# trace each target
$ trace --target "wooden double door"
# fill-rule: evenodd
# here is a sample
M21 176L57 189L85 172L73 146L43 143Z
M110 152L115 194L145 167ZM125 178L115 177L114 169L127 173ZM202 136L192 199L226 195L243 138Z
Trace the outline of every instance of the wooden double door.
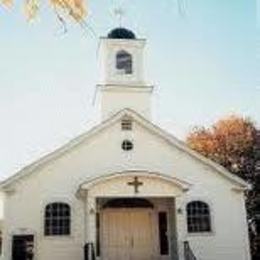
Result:
M154 254L155 242L153 214L151 209L105 209L101 215L101 252L102 260L150 260L154 259Z

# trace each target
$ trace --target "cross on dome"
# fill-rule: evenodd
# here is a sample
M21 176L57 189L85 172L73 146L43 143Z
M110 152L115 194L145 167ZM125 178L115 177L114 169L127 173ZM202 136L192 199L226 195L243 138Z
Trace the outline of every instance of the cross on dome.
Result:
M114 14L117 19L118 19L119 26L121 27L122 26L122 22L124 15L125 17L125 12L123 8L122 7L118 7L114 9Z

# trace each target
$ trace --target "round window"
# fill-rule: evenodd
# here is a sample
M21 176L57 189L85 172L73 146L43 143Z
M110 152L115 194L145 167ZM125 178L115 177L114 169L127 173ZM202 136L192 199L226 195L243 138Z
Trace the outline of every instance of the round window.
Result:
M133 143L132 142L128 140L124 140L122 143L122 149L125 151L129 151L133 149Z

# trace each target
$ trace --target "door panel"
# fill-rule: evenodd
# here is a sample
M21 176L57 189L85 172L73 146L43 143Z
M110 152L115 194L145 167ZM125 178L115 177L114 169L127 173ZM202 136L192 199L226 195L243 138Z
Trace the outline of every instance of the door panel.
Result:
M130 260L129 255L129 237L126 235L130 233L130 228L129 217L125 213L120 211L116 211L112 212L108 211L103 216L103 226L102 231L103 229L102 249L103 247L102 254L105 260L116 260L123 259Z
M138 212L131 213L131 231L132 238L131 236L132 241L131 260L151 260L152 255L153 241L152 243L153 238L152 233L152 223L151 212L147 211L142 211L140 212L136 211Z
M102 259L107 260L151 260L153 252L153 246L152 217L151 210L125 210L121 209L119 210L104 210L102 217Z

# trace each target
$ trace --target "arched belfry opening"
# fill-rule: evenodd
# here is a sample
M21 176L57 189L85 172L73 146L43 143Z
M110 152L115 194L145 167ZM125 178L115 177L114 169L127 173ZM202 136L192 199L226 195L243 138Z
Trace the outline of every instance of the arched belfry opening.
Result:
M116 57L116 68L120 73L125 74L132 74L133 70L133 60L132 55L128 52L124 50L121 50L117 52Z

